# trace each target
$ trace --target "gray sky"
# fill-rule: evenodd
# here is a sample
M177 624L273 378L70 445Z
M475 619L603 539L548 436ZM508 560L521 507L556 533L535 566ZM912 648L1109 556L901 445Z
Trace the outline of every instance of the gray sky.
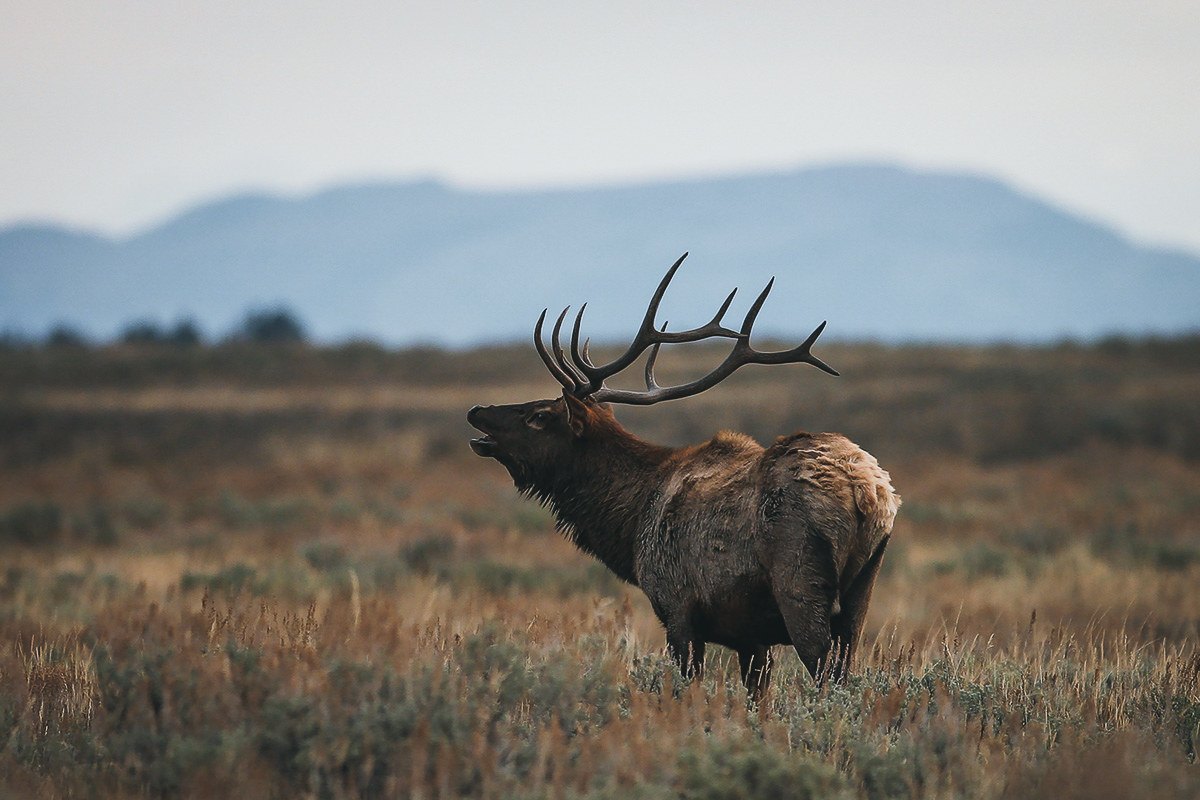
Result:
M917 168L960 169L994 175L1067 208L1116 225L1140 241L1200 249L1200 2L1095 0L855 2L533 2L230 0L198 2L0 0L0 224L27 219L53 220L120 233L135 231L199 201L241 189L298 192L361 179L443 178L467 187L563 186L778 169L857 159L892 159Z

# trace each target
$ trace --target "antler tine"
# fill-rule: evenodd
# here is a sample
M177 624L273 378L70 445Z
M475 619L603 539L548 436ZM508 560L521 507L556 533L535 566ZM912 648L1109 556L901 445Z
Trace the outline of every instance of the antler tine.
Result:
M581 307L575 319L572 332L571 343L571 356L575 364L582 366L591 366L591 362L586 353L587 346L585 341L584 350L581 354L579 345L579 341L582 318L587 305L586 301Z
M741 327L740 338L745 340L747 344L755 320L773 286L774 277L772 277L766 286L749 309Z
M714 317L706 325L690 330L666 335L665 330L656 330L655 320L660 303L672 278L689 253L684 253L674 264L660 283L652 299L635 340L635 344L645 338L649 340L638 350L639 355L650 343L683 343L716 336L737 338L737 333L721 325L722 318L730 306L737 291L736 287L726 299Z
M749 337L758 314L773 286L774 277L772 277L745 317L741 330L743 337L735 346L735 350L742 349L748 360L743 363L773 364L792 363L808 363L836 376L838 372L810 353L810 349L826 326L826 321L822 322L801 345L789 350L766 353L756 351L750 346Z
M673 265L661 281L652 297L643 320L633 341L622 355L607 364L597 367L573 347L572 354L577 370L587 379L580 389L580 394L591 394L603 388L603 381L628 367L648 348L656 344L687 343L715 337L738 338L742 335L722 325L722 321L738 290L733 290L723 303L715 316L706 324L698 328L673 333L657 330L654 324L658 308L670 282L688 254L684 253ZM583 311L576 319L576 329L573 335L573 344L577 337Z
M655 343L650 350L645 367L645 381L647 390L652 391L660 389L653 372L656 360L661 347L661 343ZM661 330L665 331L668 323L664 321Z
M577 391L587 384L587 378L580 373L578 369L567 360L560 339L561 326L570 308L569 306L563 310L558 318L552 332L551 340L554 358L565 373L571 377L573 384L572 391Z
M795 363L807 363L835 376L840 376L838 372L817 357L811 354L810 349L825 328L827 323L823 320L802 344L789 350L764 353L747 348L752 359L745 362L765 365Z
M737 293L738 289L735 287L730 293L714 317L706 327L719 328L722 319L724 315L728 310Z
M550 372L561 385L566 389L573 392L578 389L578 384L554 359L546 348L543 339L542 329L548 309L544 309L535 325L534 336L534 341L537 352Z
M641 326L640 333L646 330L655 331L655 319L659 305L673 277L689 254L685 251L668 271L657 288L651 300Z
M605 379L616 374L630 365L653 341L647 338L655 333L655 319L659 305L671 281L688 254L686 251L670 268L654 292L634 340L620 357L599 368L577 358L577 365L588 378L587 389L593 391L602 387ZM581 320L581 316L577 321L577 326Z

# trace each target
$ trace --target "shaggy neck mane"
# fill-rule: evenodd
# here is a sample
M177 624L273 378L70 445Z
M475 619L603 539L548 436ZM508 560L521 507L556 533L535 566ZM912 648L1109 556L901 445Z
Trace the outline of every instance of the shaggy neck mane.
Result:
M580 440L577 457L553 471L537 476L521 490L549 507L556 516L558 528L583 551L595 556L623 580L636 585L634 569L638 525L660 482L656 476L664 462L671 456L672 449L643 441L621 427L611 415L596 415Z

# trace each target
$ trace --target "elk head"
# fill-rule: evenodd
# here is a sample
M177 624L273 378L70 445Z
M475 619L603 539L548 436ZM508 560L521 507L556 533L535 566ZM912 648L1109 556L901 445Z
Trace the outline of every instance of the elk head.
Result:
M497 459L509 472L522 492L543 483L548 476L541 474L570 461L579 441L592 426L589 422L593 412L584 401L568 395L559 398L518 404L485 407L475 406L468 413L468 422L485 435L470 441L471 448L478 455Z

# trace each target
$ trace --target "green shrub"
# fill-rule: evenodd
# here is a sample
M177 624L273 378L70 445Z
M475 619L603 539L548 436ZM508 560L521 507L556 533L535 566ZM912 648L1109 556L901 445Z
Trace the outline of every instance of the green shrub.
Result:
M326 572L344 567L348 561L344 548L339 544L331 542L315 542L306 546L302 551L302 555L306 562L314 569L321 572Z
M185 591L200 588L205 588L214 593L229 594L236 594L247 588L250 588L258 573L257 569L238 562L215 573L199 573L185 572L181 579L181 589Z
M431 534L403 547L400 553L401 560L411 569L418 574L427 575L432 574L446 567L455 551L456 546L453 540L442 534Z
M53 501L23 503L10 508L0 515L0 541L11 541L15 543L27 545L44 545L56 543L64 531L66 516L61 505Z
M846 780L831 766L801 754L777 750L758 739L747 742L713 741L702 747L687 750L681 757L681 771L684 776L683 787L679 796L687 800L758 800L762 798L777 798L781 800L830 800L837 797L850 797Z

